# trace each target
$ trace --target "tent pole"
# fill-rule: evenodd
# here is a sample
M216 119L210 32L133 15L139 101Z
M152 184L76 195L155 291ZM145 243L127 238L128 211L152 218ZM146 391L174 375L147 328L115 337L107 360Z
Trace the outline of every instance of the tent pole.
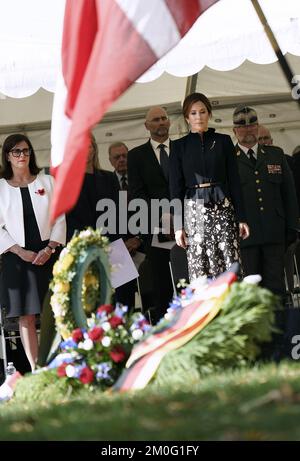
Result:
M188 77L187 80L186 88L185 93L185 97L192 93L194 93L196 90L197 83L198 73L197 73L193 75Z
M289 85L292 91L292 96L297 102L300 107L300 89L299 85L300 83L299 76L295 75L292 71L287 61L282 52L271 28L268 23L266 18L259 4L258 0L251 0L259 19L263 26L267 36L276 55L278 59L280 66L282 70L285 75Z

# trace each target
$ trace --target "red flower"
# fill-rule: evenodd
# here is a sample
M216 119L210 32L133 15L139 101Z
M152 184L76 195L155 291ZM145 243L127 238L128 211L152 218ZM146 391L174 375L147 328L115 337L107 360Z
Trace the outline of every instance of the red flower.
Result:
M114 310L113 306L110 304L102 304L104 305L99 306L97 310L97 314L98 312L99 314L103 312L110 313Z
M38 190L34 192L37 194L43 196L45 193L45 189L44 188L40 188L42 189L38 189Z
M77 343L79 343L82 339L83 341L83 334L80 328L76 328L78 329L73 330L72 335L72 339Z
M65 372L67 365L68 367L68 363L62 363L57 369L57 374L59 377L63 377L66 376L66 370Z
M80 375L79 379L83 384L87 384L91 383L94 379L94 372L88 367L84 367L81 372Z
M116 363L118 363L124 361L126 357L126 354L122 346L116 345L109 353L109 354L112 360Z
M117 316L112 316L114 317L111 317L108 321L113 329L114 328L115 328L120 325L123 324L123 320L122 318Z
M89 338L96 342L101 340L102 339L104 334L104 330L102 328L98 327L93 327L88 333Z

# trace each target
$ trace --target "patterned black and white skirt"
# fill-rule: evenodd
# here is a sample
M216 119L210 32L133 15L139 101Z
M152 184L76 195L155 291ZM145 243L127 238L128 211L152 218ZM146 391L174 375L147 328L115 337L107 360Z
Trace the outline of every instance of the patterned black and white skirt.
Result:
M232 203L226 197L224 200L213 205L204 205L202 200L191 199L185 200L185 211L184 216L185 228L188 238L187 258L188 262L189 277L191 281L200 276L206 276L214 278L221 273L229 269L231 265L235 262L241 263L238 231L239 231Z

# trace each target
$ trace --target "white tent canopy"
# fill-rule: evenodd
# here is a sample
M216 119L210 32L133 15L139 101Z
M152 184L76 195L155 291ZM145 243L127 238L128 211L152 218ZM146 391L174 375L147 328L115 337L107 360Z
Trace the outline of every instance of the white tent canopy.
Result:
M131 147L143 141L147 135L142 119L148 106L158 104L166 105L171 115L173 136L180 136L187 129L180 115L180 106L188 87L204 93L212 100L215 109L211 125L231 134L231 117L233 109L238 102L247 102L257 109L260 121L271 128L275 143L283 146L288 153L300 142L297 132L300 127L300 113L261 25L249 0L220 0L199 18L192 29L179 45L149 70L113 106L102 122L94 130L99 143L103 166L108 167L106 151L108 143L122 139ZM2 23L0 34L0 125L0 141L10 132L20 130L29 133L42 165L48 164L50 147L49 134L53 95L60 56L60 48L64 6L64 0L9 0L0 0L0 8ZM300 0L260 0L261 5L281 47L296 75L300 75ZM197 75L192 79L187 77L191 75Z

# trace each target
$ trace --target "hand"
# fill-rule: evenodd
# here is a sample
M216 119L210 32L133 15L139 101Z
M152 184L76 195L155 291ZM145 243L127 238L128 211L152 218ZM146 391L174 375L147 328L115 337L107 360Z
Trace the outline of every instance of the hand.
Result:
M29 250L26 250L22 248L20 248L17 254L22 260L26 262L30 262L32 263L35 259L37 255L37 253Z
M178 246L183 248L186 249L188 245L188 240L184 229L180 229L182 230L177 230L175 233L175 237L176 243Z
M249 227L246 223L240 222L239 225L239 236L244 240L249 237L250 233Z
M134 254L139 247L140 247L141 243L140 239L136 237L131 237L133 238L130 238L124 242L126 247L130 254Z
M32 264L37 265L43 265L48 261L51 256L51 252L49 255L44 249L41 249L37 254L35 258L32 262Z

